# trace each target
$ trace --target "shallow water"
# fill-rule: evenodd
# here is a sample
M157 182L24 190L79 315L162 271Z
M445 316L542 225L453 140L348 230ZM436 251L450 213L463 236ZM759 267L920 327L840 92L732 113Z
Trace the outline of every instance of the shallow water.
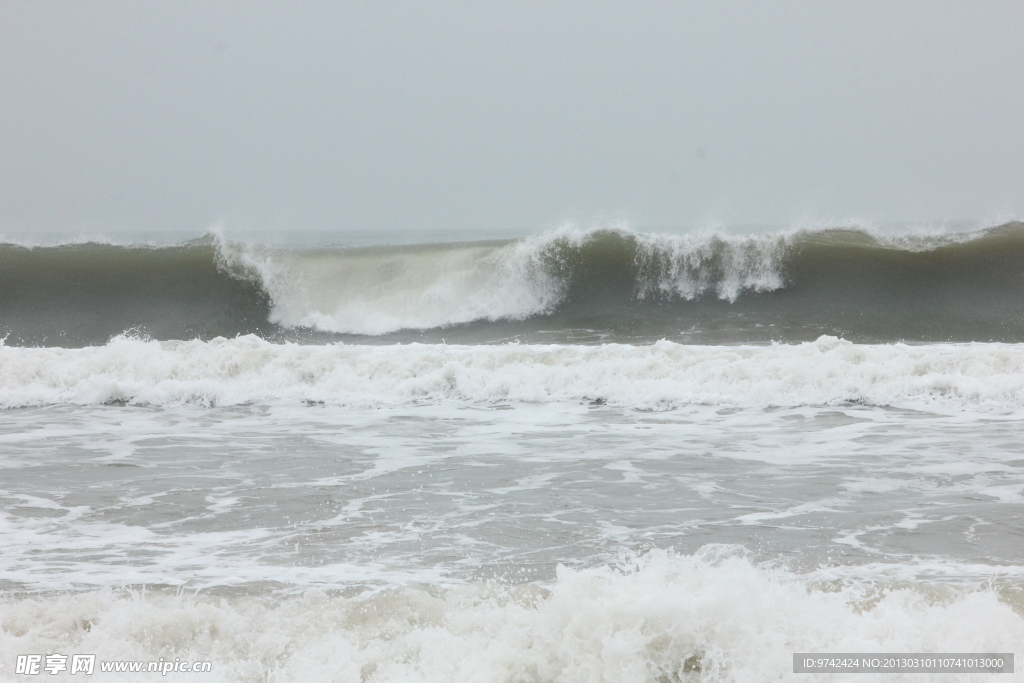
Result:
M615 562L620 549L670 548L687 555L710 543L740 544L752 560L816 576L893 580L936 579L971 583L1020 580L1024 545L1014 542L1024 523L1024 438L1014 416L964 416L856 405L742 410L700 406L653 412L576 403L542 405L431 405L367 409L298 405L252 405L221 408L175 407L55 406L7 411L0 442L3 447L3 588L17 592L128 584L165 585L217 591L258 586L293 592L313 586L383 586L406 581L448 585L489 577L507 582L552 581L556 566L593 567Z
M214 662L204 680L741 680L788 675L792 651L1012 651L1024 635L1024 544L1024 442L1016 416L935 412L857 405L738 409L699 405L652 412L576 401L551 404L436 404L365 408L295 403L230 406L50 406L7 410L2 431L1 651L10 662L18 652L100 652L100 659L194 659Z

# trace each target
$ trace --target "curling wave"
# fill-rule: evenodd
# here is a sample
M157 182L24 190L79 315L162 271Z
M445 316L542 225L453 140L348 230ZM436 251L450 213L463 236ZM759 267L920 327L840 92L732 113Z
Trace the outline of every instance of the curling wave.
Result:
M745 237L639 234L623 230L584 231L567 228L525 240L349 249L286 250L220 242L219 263L238 278L261 282L273 303L269 320L286 328L305 327L334 333L381 335L405 329L429 329L479 321L518 320L550 314L568 301L594 297L590 290L609 290L595 294L615 300L678 297L689 301L707 293L733 303L743 291L771 291L783 287L781 264L789 236Z
M213 236L175 247L74 244L36 248L0 244L0 331L10 344L76 346L100 344L128 330L159 339L201 339L252 333L276 341L452 341L475 343L508 340L570 342L652 342L662 338L699 343L810 341L825 333L864 342L919 341L1024 341L1024 224L1016 223L968 234L886 238L863 230L837 229L753 235L639 233L623 229L586 231L567 228L521 240L352 248L289 248L231 242Z

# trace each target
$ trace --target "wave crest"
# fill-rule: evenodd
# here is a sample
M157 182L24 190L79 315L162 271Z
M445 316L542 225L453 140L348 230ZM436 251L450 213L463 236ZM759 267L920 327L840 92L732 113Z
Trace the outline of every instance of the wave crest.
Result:
M731 303L744 291L771 291L783 287L781 267L790 240L786 237L727 237L719 235L673 235L637 233L623 229L582 230L566 227L546 234L515 241L361 248L292 250L245 245L218 240L218 262L230 274L261 283L272 301L270 321L285 327L305 327L332 333L380 335L405 329L429 329L476 321L517 320L548 314L595 279L629 283L625 291L641 298L676 296L691 300L709 292Z
M379 335L403 329L426 329L480 320L521 319L550 311L564 296L559 282L546 271L538 253L527 243L478 243L347 249L280 250L221 242L218 252L219 262L233 275L258 279L271 299L270 321L285 327L307 327L326 332Z
M1024 341L1024 224L1015 223L974 233L888 237L857 229L799 230L756 235L642 233L623 228L585 230L569 227L520 240L367 247L279 247L232 242L216 235L175 246L123 246L93 243L34 248L0 243L0 334L12 344L81 345L102 343L133 328L160 339L202 339L251 333L275 340L333 341L340 335L392 336L395 341L456 339L475 343L516 338L532 341L653 341L662 338L708 343L803 341L827 334L865 341Z

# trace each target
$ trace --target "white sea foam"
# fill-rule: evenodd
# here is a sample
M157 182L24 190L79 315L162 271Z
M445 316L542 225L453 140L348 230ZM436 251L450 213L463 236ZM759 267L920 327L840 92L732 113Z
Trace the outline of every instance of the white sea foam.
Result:
M387 346L274 344L253 336L207 341L151 341L121 336L102 347L75 349L0 346L0 405L7 408L61 403L92 404L116 401L155 405L191 403L225 405L264 401L319 401L334 404L371 406L423 402L546 402L602 399L613 405L641 408L664 408L689 404L753 407L857 403L956 410L1010 411L1024 408L1024 345L983 343L930 345L861 345L830 337L795 345L747 346L688 346L665 341L646 346L613 344L598 346L513 344L498 346L406 345Z
M1013 652L1024 639L1024 617L994 591L864 586L849 582L822 590L796 575L759 568L728 547L707 546L692 557L657 551L621 566L577 571L561 568L554 584L511 586L477 583L443 591L404 587L346 597L312 589L300 597L267 600L128 594L108 590L57 597L8 601L0 605L0 659L6 667L24 652L96 653L99 660L211 660L214 668L203 680L342 681L716 681L815 680L792 672L792 652ZM953 680L939 676L892 674L886 681ZM194 680L194 674L170 674L166 680ZM109 674L103 680L130 680ZM1022 680L1019 672L1005 680Z

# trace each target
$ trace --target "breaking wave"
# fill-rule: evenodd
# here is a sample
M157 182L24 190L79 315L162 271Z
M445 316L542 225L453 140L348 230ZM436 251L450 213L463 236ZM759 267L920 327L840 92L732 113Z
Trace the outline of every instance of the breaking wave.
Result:
M290 250L221 242L218 257L225 269L240 278L261 282L273 303L269 320L285 327L305 327L335 333L380 335L405 329L428 329L478 321L517 320L551 313L569 298L578 298L603 280L619 283L618 297L647 299L661 295L692 300L707 293L732 302L744 291L771 291L782 287L781 260L789 240L788 236L740 237L639 234L623 230L584 231L567 228L524 240L374 248Z
M98 660L211 661L213 680L457 681L684 681L737 682L789 679L794 652L1012 652L1024 639L1024 619L1007 596L991 588L959 589L928 585L816 584L801 576L757 567L729 546L711 545L690 556L655 551L619 566L577 570L560 567L554 583L507 585L476 583L441 590L412 586L348 595L311 588L302 595L269 600L122 592L107 590L6 602L0 606L0 654L7 663L26 652L95 652ZM921 680L920 674L889 674L887 681ZM191 680L188 674L171 674L166 680Z
M40 247L0 244L0 330L9 345L81 346L102 343L128 330L159 339L206 339L251 334L280 341L439 341L443 337L472 344L506 339L650 342L662 338L703 343L810 341L825 333L862 341L1024 341L1024 225L1015 223L964 235L883 237L864 230L836 229L753 235L640 233L625 229L583 230L568 228L520 240L348 248L291 248L233 242L213 236L176 246L132 246L86 243Z
M412 345L275 344L251 335L232 339L178 342L119 337L104 346L75 349L0 346L0 407L121 402L161 406L178 404L229 405L267 401L303 401L358 406L372 406L445 401L480 403L517 402L594 401L635 408L664 408L692 404L750 407L821 405L849 403L959 410L1012 411L1024 408L1024 345L989 344L935 345L861 345L831 337L797 345L747 346L692 346L663 341L650 345Z

